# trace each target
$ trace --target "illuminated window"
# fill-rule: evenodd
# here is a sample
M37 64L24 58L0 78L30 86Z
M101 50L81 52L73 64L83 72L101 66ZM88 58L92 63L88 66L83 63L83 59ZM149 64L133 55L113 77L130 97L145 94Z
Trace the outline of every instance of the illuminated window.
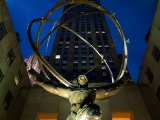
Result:
M152 83L154 76L152 72L149 67L147 67L146 74L147 77L150 83Z
M58 113L38 113L36 119L37 120L57 120Z
M135 120L133 115L132 111L114 111L116 112L112 112L112 120Z
M71 42L66 42L66 44L69 44Z
M4 25L2 21L0 24L0 40L5 36L6 32L5 26Z
M7 55L7 62L9 66L10 66L15 58L15 56L12 48L11 48Z
M9 90L6 96L5 97L5 98L2 104L5 110L7 111L11 102L13 98L11 91Z
M102 31L102 33L105 33L105 31Z
M16 84L17 85L18 85L22 78L22 75L20 69L14 79L14 80Z
M86 60L82 60L82 63L86 63Z
M0 82L1 82L4 76L0 68Z
M56 55L55 59L56 57L56 59L60 59L60 55Z
M102 65L102 67L101 65L102 69L106 69L106 65Z
M78 63L78 60L74 60L74 63Z

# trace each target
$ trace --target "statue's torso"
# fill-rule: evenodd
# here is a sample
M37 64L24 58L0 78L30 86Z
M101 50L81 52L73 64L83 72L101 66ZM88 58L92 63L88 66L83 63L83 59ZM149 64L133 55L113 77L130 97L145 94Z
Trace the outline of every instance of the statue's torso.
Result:
M86 90L84 89L75 89L77 90L73 90L70 92L69 99L71 106L71 111L73 111L77 112L80 108L80 106L81 108L83 104L87 104L94 101L95 97L95 91L87 89Z

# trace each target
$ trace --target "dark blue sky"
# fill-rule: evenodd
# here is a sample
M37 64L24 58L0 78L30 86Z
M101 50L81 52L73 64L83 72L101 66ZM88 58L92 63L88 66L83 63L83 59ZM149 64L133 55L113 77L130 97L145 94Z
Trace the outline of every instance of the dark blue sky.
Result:
M130 40L130 44L128 44L129 59L128 62L128 68L131 74L132 79L136 82L138 78L140 67L143 57L146 45L144 38L148 31L153 21L154 14L156 9L156 4L155 0L101 0L101 5L109 11L113 12L121 25L122 29L125 34L126 38ZM43 17L52 7L56 5L56 4L55 0L6 0L12 21L15 31L19 32L21 36L22 42L20 43L20 47L24 58L28 58L29 56L33 54L32 50L28 41L28 38L26 32L28 24L32 19ZM107 19L107 21L114 41L115 37L117 31L110 20ZM43 32L42 37L48 33L51 30L51 26L47 27L51 24L46 24L43 30ZM62 9L61 9L57 11L51 16L52 19L57 20L62 11ZM122 45L120 40L116 45L117 53L121 53L122 50L121 45ZM45 49L46 47L46 43L42 47L41 51L45 56L46 54ZM51 39L50 41L50 45L48 49L49 52L53 43L54 34ZM38 24L36 24L32 32L34 37L36 33L36 27L38 27ZM48 53L47 53L48 56L50 54Z

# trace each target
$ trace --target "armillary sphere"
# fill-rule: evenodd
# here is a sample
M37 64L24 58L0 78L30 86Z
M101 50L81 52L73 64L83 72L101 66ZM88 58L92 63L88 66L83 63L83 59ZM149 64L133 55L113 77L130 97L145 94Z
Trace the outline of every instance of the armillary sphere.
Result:
M85 39L80 35L71 29L66 26L65 24L70 21L79 17L82 16L95 13L103 13L109 17L112 22L113 22L117 29L119 34L121 37L123 44L123 58L121 68L117 78L115 79L118 80L123 76L123 75L126 69L127 62L128 56L126 41L125 37L120 25L115 17L107 10L101 6L91 1L85 0L68 0L64 1L60 1L56 3L58 4L52 8L44 17L35 19L33 20L29 23L27 32L30 43L32 48L34 52L34 56L36 56L38 59L40 67L45 77L49 79L49 78L46 73L42 66L42 65L54 76L63 84L68 87L74 88L73 84L68 81L57 72L43 57L39 51L40 48L43 44L48 38L54 32L61 27L65 28L66 29L71 32L77 36L95 51L101 59L101 61L103 61L107 67L108 71L109 71L112 82L113 84L115 81L112 72L108 64L102 55L96 50L94 46L93 46ZM76 15L61 23L58 22L50 19L49 18L57 9L64 6L68 5L70 4L74 5L72 7L83 4L93 7L97 9L97 11L80 13L81 14ZM50 22L54 24L57 24L57 26L49 32L47 36L39 43L39 42L41 31L45 22ZM31 31L32 25L37 22L39 22L40 23L37 34L36 39L35 43L32 38ZM67 10L62 14L63 15L66 11L67 13ZM34 59L34 57L32 58Z

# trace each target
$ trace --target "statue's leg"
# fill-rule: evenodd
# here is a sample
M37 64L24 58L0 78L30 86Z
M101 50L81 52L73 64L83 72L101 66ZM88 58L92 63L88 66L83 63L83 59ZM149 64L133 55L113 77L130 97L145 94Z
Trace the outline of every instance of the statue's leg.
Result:
M78 115L74 112L72 112L68 115L67 120L76 120L76 115Z

